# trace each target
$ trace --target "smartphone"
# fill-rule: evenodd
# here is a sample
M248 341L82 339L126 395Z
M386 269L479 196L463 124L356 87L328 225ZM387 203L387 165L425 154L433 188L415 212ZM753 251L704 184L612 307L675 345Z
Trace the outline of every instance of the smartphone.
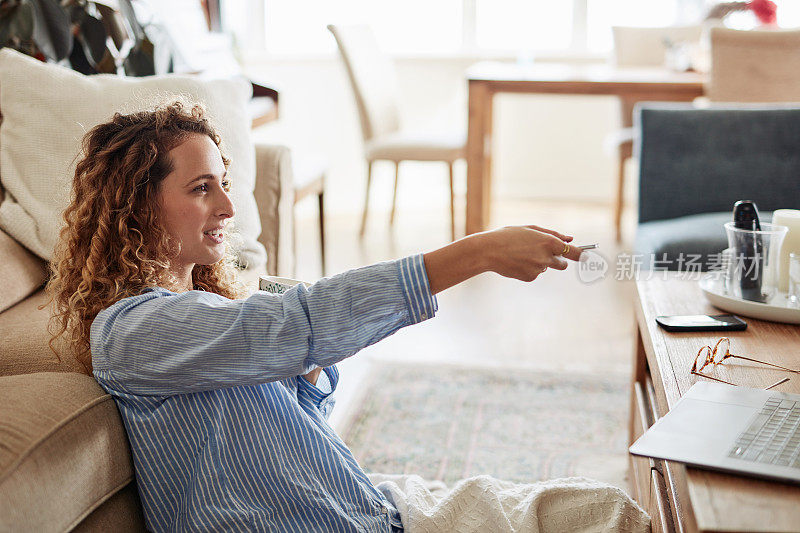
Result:
M667 331L674 332L705 331L740 331L746 329L747 323L735 315L727 314L720 315L695 315L673 316L656 316L656 322Z

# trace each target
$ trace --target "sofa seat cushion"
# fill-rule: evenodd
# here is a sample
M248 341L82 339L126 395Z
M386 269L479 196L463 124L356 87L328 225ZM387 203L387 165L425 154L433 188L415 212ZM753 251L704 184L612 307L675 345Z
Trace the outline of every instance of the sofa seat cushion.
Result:
M702 271L706 271L715 266L719 266L719 253L728 247L724 224L732 220L732 212L726 211L686 216L664 220L652 221L639 224L636 237L635 254L641 256L641 264L643 269L653 268L675 270L693 270L693 267L687 265L687 259L693 256L700 257L693 263L700 265ZM772 212L760 212L761 220L769 222L772 218Z
M372 139L365 144L365 154L368 161L381 160L387 160L399 162L408 160L417 161L440 161L453 162L465 156L466 133L458 131L439 134L400 131L395 133Z
M116 406L112 398L103 391L91 376L75 373L37 373L0 377L0 531L68 531L133 481L134 473L127 437Z
M45 283L47 276L47 270L45 262L28 251L6 233L0 230L0 278L0 313L22 300L34 292Z
M37 307L48 303L49 299L44 290L40 290L24 300L0 314L0 376L23 374L38 372L83 372L83 366L78 362L60 339L54 345L61 357L61 361L48 346L51 336L48 331L48 324L50 315L48 306L41 310Z

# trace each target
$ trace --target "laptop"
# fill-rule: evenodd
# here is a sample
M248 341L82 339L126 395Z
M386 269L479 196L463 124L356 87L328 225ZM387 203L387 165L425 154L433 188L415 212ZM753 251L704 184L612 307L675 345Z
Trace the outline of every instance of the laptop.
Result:
M717 383L699 382L690 388L668 413L647 430L629 449L632 454L681 462L701 468L791 482L800 483L800 395L760 389L754 389Z

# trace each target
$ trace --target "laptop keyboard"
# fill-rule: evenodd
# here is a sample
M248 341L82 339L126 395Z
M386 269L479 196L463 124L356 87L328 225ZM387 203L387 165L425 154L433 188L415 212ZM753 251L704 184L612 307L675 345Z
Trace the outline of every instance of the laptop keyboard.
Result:
M729 457L756 462L781 466L787 466L800 469L800 403L775 397L769 399L747 429L739 435L734 446L728 455Z

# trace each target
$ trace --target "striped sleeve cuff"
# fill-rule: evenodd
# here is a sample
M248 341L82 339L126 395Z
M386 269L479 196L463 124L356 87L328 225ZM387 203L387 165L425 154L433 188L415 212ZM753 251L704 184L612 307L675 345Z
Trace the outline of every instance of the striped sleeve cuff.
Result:
M412 323L417 323L433 317L438 309L438 303L436 297L431 293L422 253L398 260L398 271L401 285L407 302Z
M319 374L316 386L312 384L301 375L298 379L298 392L304 394L314 402L318 407L322 407L331 396L335 390L338 383L339 373L335 365L329 367L323 368L321 373Z

